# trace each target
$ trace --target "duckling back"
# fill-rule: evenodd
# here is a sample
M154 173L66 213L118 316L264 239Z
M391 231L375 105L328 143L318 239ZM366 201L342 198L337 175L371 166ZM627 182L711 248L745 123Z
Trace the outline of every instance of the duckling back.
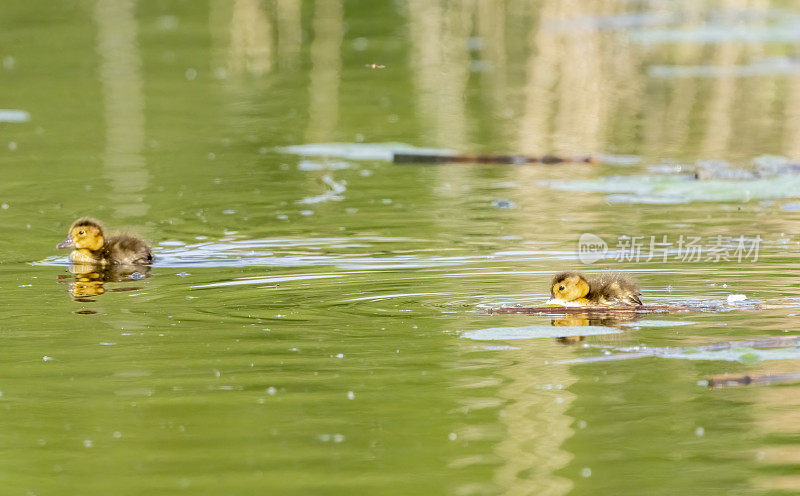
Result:
M641 292L637 281L631 276L627 274L619 272L603 272L591 278L589 282L590 287L590 291L586 298L591 301L603 305L626 305L631 306L642 305L641 297Z
M103 249L103 259L112 264L146 265L152 263L154 259L150 246L142 240L128 235L117 235L108 239Z

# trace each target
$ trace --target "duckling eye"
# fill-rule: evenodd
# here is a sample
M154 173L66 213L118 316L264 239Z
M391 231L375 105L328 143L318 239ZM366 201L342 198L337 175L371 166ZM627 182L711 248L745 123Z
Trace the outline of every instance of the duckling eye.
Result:
M559 286L559 290L562 291L566 290L565 289L565 287L566 286L563 285Z
M77 233L80 235L81 235L85 234L83 230L82 230Z

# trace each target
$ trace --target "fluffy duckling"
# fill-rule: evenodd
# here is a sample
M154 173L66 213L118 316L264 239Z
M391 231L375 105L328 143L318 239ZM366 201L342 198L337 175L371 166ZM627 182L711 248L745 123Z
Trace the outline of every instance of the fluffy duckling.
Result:
M58 244L56 248L74 248L70 255L70 260L75 263L104 265L115 264L142 265L153 263L153 256L150 246L142 240L128 235L117 235L106 238L101 225L98 221L90 218L82 218L75 221L69 229L69 236Z
M629 275L617 272L605 272L589 278L577 272L563 272L556 275L551 284L551 302L555 304L561 304L583 306L631 306L642 305L640 297L641 293L637 282Z

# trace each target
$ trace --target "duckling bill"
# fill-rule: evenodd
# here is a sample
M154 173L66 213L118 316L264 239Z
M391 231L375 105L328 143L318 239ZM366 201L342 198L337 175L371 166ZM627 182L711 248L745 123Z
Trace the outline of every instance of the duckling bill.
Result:
M577 272L562 272L555 276L551 284L551 299L548 303L559 305L576 306L635 306L642 305L640 288L635 279L630 275L618 272L606 272L587 277Z
M150 246L144 241L138 238L126 235L117 235L106 237L99 221L89 218L82 218L75 221L69 228L68 237L58 244L56 248L74 248L70 255L70 260L74 263L105 265L117 264L136 265L144 265L152 263L154 259Z

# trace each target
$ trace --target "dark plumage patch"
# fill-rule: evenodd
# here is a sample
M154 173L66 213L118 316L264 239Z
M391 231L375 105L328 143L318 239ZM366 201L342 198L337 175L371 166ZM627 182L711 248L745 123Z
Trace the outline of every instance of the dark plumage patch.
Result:
M70 227L70 232L77 227L87 227L89 226L97 228L102 235L103 230L102 225L99 221L90 217L84 217L75 221Z
M118 235L112 237L107 240L103 248L103 258L109 260L113 263L122 264L149 264L153 262L153 256L149 245L140 239L126 235Z
M568 278L573 277L577 277L586 280L582 273L577 272L573 272L565 271L555 275L551 283L551 287L556 284L561 282Z
M604 303L616 303L628 305L641 305L641 292L638 284L634 278L627 274L619 272L603 272L589 279L590 292L587 296L588 300Z

